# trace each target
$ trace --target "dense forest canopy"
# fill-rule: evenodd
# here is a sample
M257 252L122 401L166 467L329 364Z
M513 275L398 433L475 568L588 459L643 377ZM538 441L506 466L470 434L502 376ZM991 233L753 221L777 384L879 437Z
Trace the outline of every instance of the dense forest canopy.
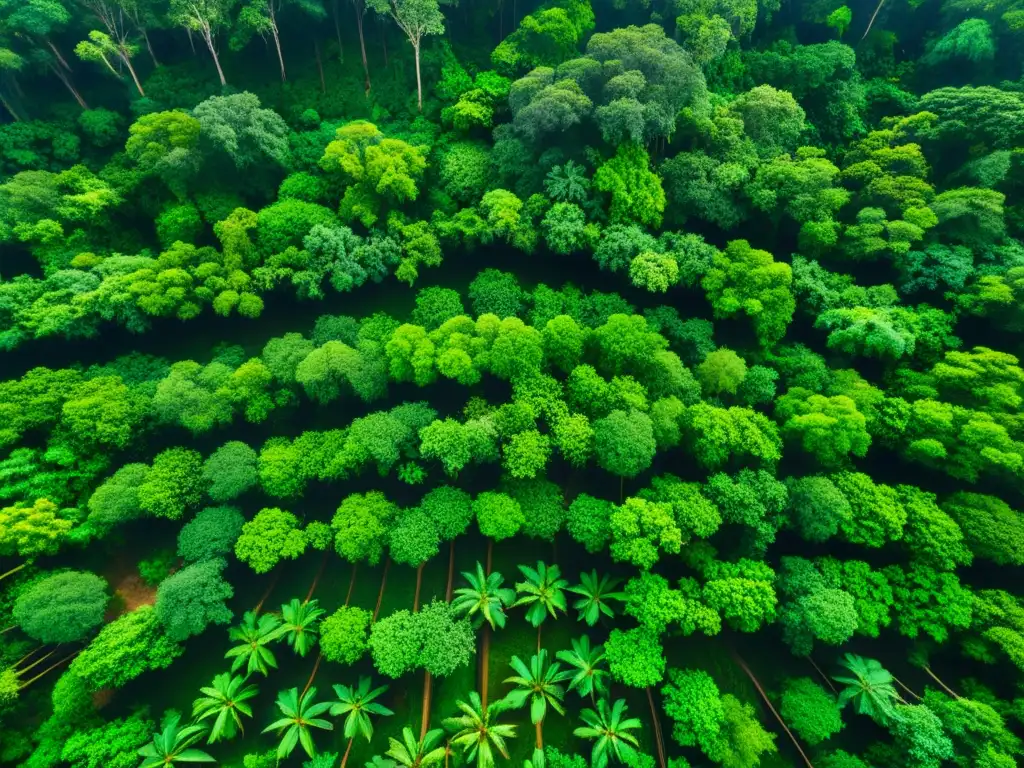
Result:
M131 768L216 763L234 768L612 768L1011 768L1024 762L1024 8L1023 0L268 0L0 0L0 764L33 768Z

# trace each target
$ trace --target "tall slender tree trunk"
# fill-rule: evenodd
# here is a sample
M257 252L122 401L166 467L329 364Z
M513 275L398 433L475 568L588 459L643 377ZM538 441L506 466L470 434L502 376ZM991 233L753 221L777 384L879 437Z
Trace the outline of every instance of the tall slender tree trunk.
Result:
M489 538L488 539L486 561L486 575L490 575L492 569L493 549L493 539Z
M957 694L948 686L926 665L922 669L934 680L951 696L955 699L960 699L961 697Z
M145 27L138 27L145 41L147 49L153 63L154 67L160 67L160 64L156 57L150 40L148 36L148 33Z
M381 36L385 65L385 69L389 66L387 46L386 43L386 29L384 29L382 24L381 32Z
M45 42L59 62L64 68L70 72L71 68L70 66L54 43L47 39Z
M337 42L339 49L339 62L343 63L344 59L344 55L342 39L340 29L340 18L338 4L338 0L332 0L332 13Z
M825 674L816 663L810 655L807 658L809 662L827 684L834 694L838 694L837 690L830 679Z
M422 583L423 572L426 562L425 560L417 567L415 588L414 593L414 599L413 612L418 612L420 603L420 598Z
M143 88L132 65L127 53L122 47L120 50L121 55L120 57L128 70L133 81L140 95L145 97L145 93Z
M416 76L417 81L418 103L418 111L422 113L422 88L420 62L420 42L416 41L413 45L414 49Z
M537 653L539 654L541 650L542 623L537 626Z
M321 90L322 94L326 92L325 78L324 73L321 56L319 44L318 40L314 39L314 43L315 57L318 69L319 76L321 84Z
M223 72L216 49L216 46L211 33L209 30L205 30L203 34L204 39L215 63L221 86L227 86L226 79Z
M76 89L67 76L59 67L51 63L50 68L51 70L65 86L82 109L89 109L88 105Z
M733 657L736 662L750 679L772 713L792 742L808 768L815 768L792 733L777 711L755 676L748 666L737 653L733 650Z
M286 82L286 73L280 41L279 31L271 9L271 29L279 64L281 78L282 82ZM269 4L267 5L273 7Z
M277 582L280 576L280 571L278 570L271 582L268 586L267 589L254 609L254 613L258 615L264 604L269 597Z
M543 747L542 728L543 724L542 721L535 723L536 748L543 751Z
M666 761L662 733L660 723L651 688L648 686L645 690L648 701L651 711L652 721L656 746L660 768L666 768Z
M341 768L345 768L350 752L354 740L354 736L348 740L347 747L342 759Z
M862 40L866 38L870 31L874 23L877 16L881 9L884 4L885 0L880 0L876 8L869 21L869 23L862 37Z
M904 690L917 700L921 702L922 698L900 680L893 675L893 680Z
M486 712L488 697L489 669L489 653L491 634L491 630L490 625L485 622L483 626L482 646L481 655L481 696L482 710Z
M191 29L187 27L185 29L190 45L193 55L197 54Z
M75 658L80 652L80 650L76 650L75 652L51 665L30 679L24 682L19 684L19 690L24 689L47 674L54 669Z
M450 541L448 571L445 602L451 602L453 594L453 585L455 561L455 541L454 538Z
M349 606L351 599L356 581L357 569L357 564L353 562L352 567L349 585L344 606Z
M108 69L114 76L120 80L123 79L121 75L112 65L105 55L101 53L100 58Z
M0 580L2 580L17 573L26 567L27 563L23 563L1 574L0 575ZM12 116L14 113L12 110ZM17 120L17 116L15 115L15 116ZM5 104L6 107L6 101Z
M322 557L321 562L305 598L303 602L304 604L309 602L316 589L326 567L328 559L329 552L325 551Z
M390 556L387 556L386 560L380 588L374 613L372 619L372 624L377 621L381 608L387 580L387 577L391 561Z
M362 62L364 68L365 80L365 87L368 93L371 88L371 81L370 79L364 34L364 25L365 7L361 8L359 3L353 3L355 10ZM385 44L385 64L386 62L386 42Z

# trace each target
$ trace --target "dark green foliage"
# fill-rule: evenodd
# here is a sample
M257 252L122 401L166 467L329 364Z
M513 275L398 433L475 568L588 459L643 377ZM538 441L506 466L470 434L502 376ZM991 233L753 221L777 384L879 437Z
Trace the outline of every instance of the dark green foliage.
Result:
M183 526L178 536L178 556L189 562L194 562L224 557L233 551L235 543L241 533L245 519L236 507L210 507L202 510L190 522Z
M173 574L160 584L155 605L156 615L164 626L170 640L182 641L193 635L200 634L211 624L227 624L233 615L226 603L235 593L222 574L227 562L219 559L210 559L187 566Z
M44 578L20 594L14 603L13 618L19 627L32 638L45 644L77 642L86 638L91 631L101 623L108 599L106 582L100 577L88 572L67 571Z

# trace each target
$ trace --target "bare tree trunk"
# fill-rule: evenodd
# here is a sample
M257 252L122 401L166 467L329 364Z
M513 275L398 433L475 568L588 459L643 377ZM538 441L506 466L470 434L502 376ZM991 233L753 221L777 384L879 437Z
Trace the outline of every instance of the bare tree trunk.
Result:
M38 680L54 669L75 658L81 651L77 650L75 652L53 664L42 671L32 678L24 682L19 684L19 690L26 688L34 682Z
M543 750L542 725L542 721L538 721L535 725L536 745L537 750Z
M332 5L334 26L336 33L336 37L339 48L339 62L343 63L344 59L344 55L342 39L340 31L340 18L338 6L338 0L332 0Z
M750 679L770 710L791 740L808 768L814 768L813 765L794 736L773 705L759 682L745 662L744 662L734 650L733 655L736 662L747 675Z
M455 560L455 541L454 538L450 541L450 546L448 572L446 591L446 602L451 602L453 594L453 583Z
M368 62L365 43L363 24L365 11L360 9L358 5L354 4L356 14L357 28L360 44L362 63L364 68L366 92L370 92L371 84L369 73ZM386 42L385 44L385 61L386 59Z
M120 80L122 79L121 74L115 69L113 67L109 61L106 56L101 53L100 58L114 76Z
M420 63L420 44L418 41L413 44L415 57L415 63L417 83L418 101L418 111L422 113L422 89Z
M481 657L481 698L482 710L486 712L488 696L489 667L489 654L491 630L490 625L485 622L483 626L483 631Z
M263 605L269 597L277 582L280 575L280 570L275 575L264 594L254 609L254 613L258 615Z
M190 28L186 27L185 29L187 34L190 45L193 55L196 55L196 51L193 38L192 33Z
M345 601L345 606L349 606L356 581L357 565L353 562L351 573L350 581Z
M64 72L58 67L50 63L50 69L61 81L73 96L82 109L89 109L88 105L80 95Z
M155 67L160 67L160 64L155 55L150 39L149 39L147 30L143 27L138 27L145 41L148 52Z
M424 689L422 709L420 740L422 741L425 737L428 729L431 703L432 683L432 677L429 670L425 670L424 679Z
M825 674L810 656L806 657L810 663L830 688L834 694L839 694L832 682Z
M916 700L921 701L921 697L897 678L893 675L893 680Z
M217 53L215 44L212 35L209 31L205 31L203 35L205 41L215 63L221 85L224 86L228 85L219 61L219 57Z
M286 82L286 76L285 67L276 20L271 15L271 30L279 63L281 78L282 82Z
M126 66L135 85L140 95L145 97L145 93L136 73L126 52L125 53L122 48L121 58Z
M50 41L46 39L46 43L59 62L66 70L71 71L71 67L54 44Z
M490 575L492 569L493 549L493 539L489 538L488 539L486 561L486 575Z
M926 664L923 668L926 673L934 680L951 696L956 699L962 698L957 694L940 679L939 679Z
M866 38L870 31L879 12L884 4L885 0L880 0L876 8L862 37L862 40Z
M388 59L388 55L386 41L386 31L382 26L381 33L381 37L384 56L385 64L385 68L388 68L389 64Z
M381 608L389 569L391 561L389 555L386 560L381 584L375 609L371 623L375 623L377 621Z
M342 759L341 768L345 768L350 752L354 740L354 736L348 740L347 747Z
M27 563L23 563L7 571L0 575L0 581L10 576L15 574L20 571L26 567ZM17 114L16 116L12 110L12 114L17 120ZM6 102L3 103L7 106Z
M325 569L328 559L329 552L325 551L322 557L318 570L303 602L304 605L309 602L312 597Z
M660 722L650 686L645 689L651 712L653 729L660 768L666 768L666 760Z
M423 570L425 565L425 561L417 566L416 583L414 593L414 598L413 613L418 612L420 603L420 598L422 583Z
M313 669L302 692L302 696L304 696L311 686L319 669L323 657L322 652L319 652Z
M318 40L314 40L315 57L318 69L322 94L326 93L326 89L324 73Z

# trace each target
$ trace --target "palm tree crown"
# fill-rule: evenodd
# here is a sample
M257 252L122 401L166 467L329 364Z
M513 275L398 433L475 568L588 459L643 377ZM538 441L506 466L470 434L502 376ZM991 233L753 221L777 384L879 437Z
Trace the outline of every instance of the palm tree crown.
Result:
M268 646L282 635L284 631L279 618L271 614L264 614L258 618L255 612L251 611L245 613L241 624L228 630L230 639L239 643L225 654L225 658L234 658L231 669L232 673L245 665L247 677L257 671L266 676L271 668L276 668L277 664L273 653Z
M314 599L307 602L302 602L295 597L288 604L282 605L283 628L286 632L288 641L298 655L304 657L316 642L318 620L326 613L318 605L318 601Z
M494 629L505 626L506 617L505 608L515 601L515 590L502 587L504 579L500 573L494 572L485 576L483 566L478 561L475 573L462 572L469 586L455 590L452 605L456 612L470 617L476 626L485 621Z
M262 732L278 731L281 739L276 753L279 761L289 756L293 751L296 745L300 743L308 756L314 757L315 749L311 729L333 730L333 724L319 717L332 707L330 702L314 703L316 688L312 687L299 696L297 687L278 693L277 705L284 716L266 727Z
M642 725L638 718L628 718L624 716L627 708L625 700L618 698L610 708L606 700L602 699L598 704L597 710L585 709L580 713L585 725L574 730L574 735L594 741L591 764L592 768L606 768L611 758L620 763L631 764L637 754L638 740L630 731L638 730Z
M393 711L373 701L388 689L386 685L371 690L371 679L363 676L356 687L333 685L338 700L332 704L330 711L331 716L345 715L344 730L344 738L351 739L359 732L370 742L374 730L370 715L387 716L394 715Z
M245 734L241 715L252 718L252 709L247 702L258 694L258 687L253 684L246 685L247 678L226 672L217 675L213 680L211 686L199 688L203 696L193 701L193 717L199 721L214 718L207 742L212 744L222 739L231 739L239 732Z
M539 560L536 569L522 565L518 566L526 581L516 583L516 590L520 596L513 607L525 605L529 606L526 617L533 627L538 627L549 614L556 619L556 610L567 611L564 589L568 586L568 582L560 577L560 571L557 565L548 566Z
M402 742L389 736L389 748L386 753L393 761L404 768L424 768L437 763L444 759L446 752L445 748L436 746L443 734L442 729L434 729L427 732L422 739L417 741L411 728L405 727L402 732Z
M572 651L557 651L556 657L573 669L567 673L567 678L571 678L568 686L569 690L576 690L581 697L591 696L592 701L595 695L603 696L607 695L607 679L609 672L605 667L603 645L599 644L592 648L588 636L584 635L580 638L571 640Z
M485 710L482 706L481 699L478 693L474 691L469 694L469 702L457 701L456 703L462 714L458 716L445 719L444 724L446 728L453 732L452 743L462 747L469 761L476 760L478 768L495 768L495 750L506 759L510 759L505 739L515 738L515 726L496 723L497 716L509 705L505 700L493 701Z
M172 766L176 763L212 763L216 760L206 752L191 747L206 734L206 726L194 724L179 728L181 714L174 711L167 711L161 724L162 731L154 735L152 741L138 750L138 755L144 758L139 768L155 768L159 766Z
M578 621L583 621L589 626L595 626L602 615L610 618L614 617L615 613L608 603L611 599L621 601L625 599L625 593L614 591L620 581L606 575L599 577L595 569L589 573L580 573L581 585L571 587L567 590L581 597L573 603L573 608L578 610Z
M547 650L542 650L530 658L529 668L517 655L512 657L510 665L516 674L504 680L505 683L511 683L516 686L505 698L509 705L516 708L522 708L529 700L531 720L534 724L541 723L545 717L549 706L561 715L566 714L562 702L565 692L561 682L568 677L557 662L547 662Z
M838 702L840 708L853 701L858 713L867 715L883 725L896 717L895 705L902 700L893 685L894 678L877 660L865 658L847 653L839 663L853 676L833 676L834 680L847 686L839 693Z

